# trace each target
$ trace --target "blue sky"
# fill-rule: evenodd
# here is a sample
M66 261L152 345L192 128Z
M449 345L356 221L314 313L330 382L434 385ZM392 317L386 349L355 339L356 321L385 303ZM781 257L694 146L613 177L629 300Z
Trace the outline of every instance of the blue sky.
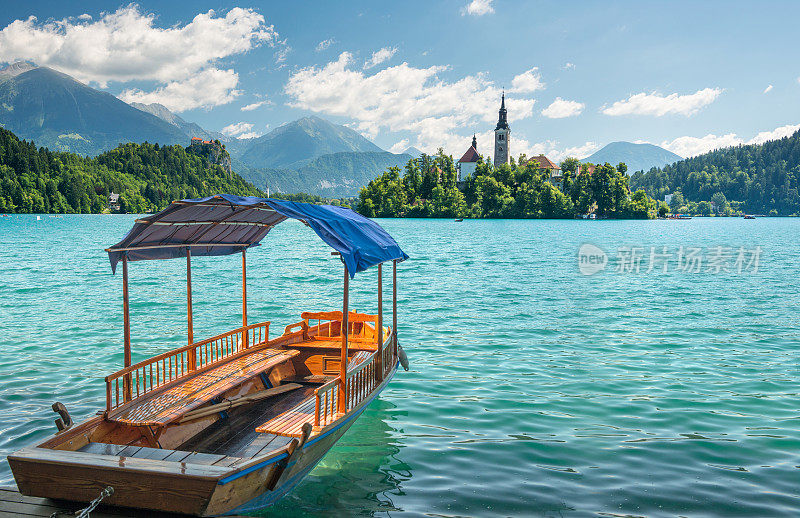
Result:
M500 0L458 0L438 2L200 2L179 5L156 2L117 5L104 2L30 2L7 5L0 16L0 61L31 60L60 70L128 101L162 102L185 119L238 137L257 135L302 116L315 114L358 130L384 148L399 151L410 144L430 152L440 146L459 156L468 146L473 132L478 133L479 151L488 151L502 87L506 89L512 133L511 154L544 152L556 160L568 155L584 156L610 142L619 140L653 142L686 156L723 146L781 137L800 127L800 62L795 58L800 2L511 2Z

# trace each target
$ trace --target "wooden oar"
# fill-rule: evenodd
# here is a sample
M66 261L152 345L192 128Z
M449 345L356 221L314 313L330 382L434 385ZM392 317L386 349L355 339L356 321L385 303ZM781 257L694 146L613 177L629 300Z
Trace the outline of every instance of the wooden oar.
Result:
M289 383L280 386L240 396L226 400L220 403L201 408L188 412L180 419L179 423L183 423L189 421L205 417L223 411L286 392L302 387L303 385L295 383Z

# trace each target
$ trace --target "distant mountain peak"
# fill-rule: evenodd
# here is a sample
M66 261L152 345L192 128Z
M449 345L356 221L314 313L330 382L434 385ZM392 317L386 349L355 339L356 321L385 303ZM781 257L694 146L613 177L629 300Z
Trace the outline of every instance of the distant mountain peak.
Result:
M645 143L634 143L622 141L617 141L608 144L588 157L580 161L597 164L609 163L613 165L623 162L627 165L629 174L641 170L647 171L654 167L660 167L684 159L680 156L656 145Z
M38 68L35 64L25 61L18 61L3 67L0 71L0 77L7 78L14 77L20 74L27 72L36 68Z
M411 146L406 149L402 152L402 154L406 154L416 158L424 154L424 152L415 147Z
M381 148L350 128L336 124L316 116L310 115L282 125L257 139L249 139L239 158L249 167L288 168L296 168L320 156L342 152L384 152Z

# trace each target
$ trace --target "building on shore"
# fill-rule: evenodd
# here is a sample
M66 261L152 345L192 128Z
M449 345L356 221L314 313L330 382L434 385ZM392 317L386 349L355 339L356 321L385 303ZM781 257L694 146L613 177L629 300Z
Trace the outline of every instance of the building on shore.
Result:
M107 207L110 211L115 212L119 212L121 208L120 199L120 194L112 192L108 195Z

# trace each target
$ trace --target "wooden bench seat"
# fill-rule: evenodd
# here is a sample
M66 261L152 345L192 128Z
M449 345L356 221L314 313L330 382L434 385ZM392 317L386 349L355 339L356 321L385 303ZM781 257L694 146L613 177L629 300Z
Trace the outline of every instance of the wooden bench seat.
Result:
M185 451L135 446L128 446L112 444L91 442L77 450L82 452L123 457L169 461L189 464L212 465L227 467L241 460L241 457Z
M181 382L166 389L144 397L142 401L110 416L108 420L140 426L164 426L178 420L186 413L206 403L239 384L286 361L299 354L297 350L262 349L226 362L220 365L187 378Z
M264 423L256 428L256 432L288 437L302 437L302 426L307 422L313 425L315 416L316 404L316 397L313 395L302 401L293 408ZM364 351L356 353L348 362L348 371L353 369L370 357L372 353ZM329 407L335 409L338 401L338 391L334 390L330 402L328 403Z

